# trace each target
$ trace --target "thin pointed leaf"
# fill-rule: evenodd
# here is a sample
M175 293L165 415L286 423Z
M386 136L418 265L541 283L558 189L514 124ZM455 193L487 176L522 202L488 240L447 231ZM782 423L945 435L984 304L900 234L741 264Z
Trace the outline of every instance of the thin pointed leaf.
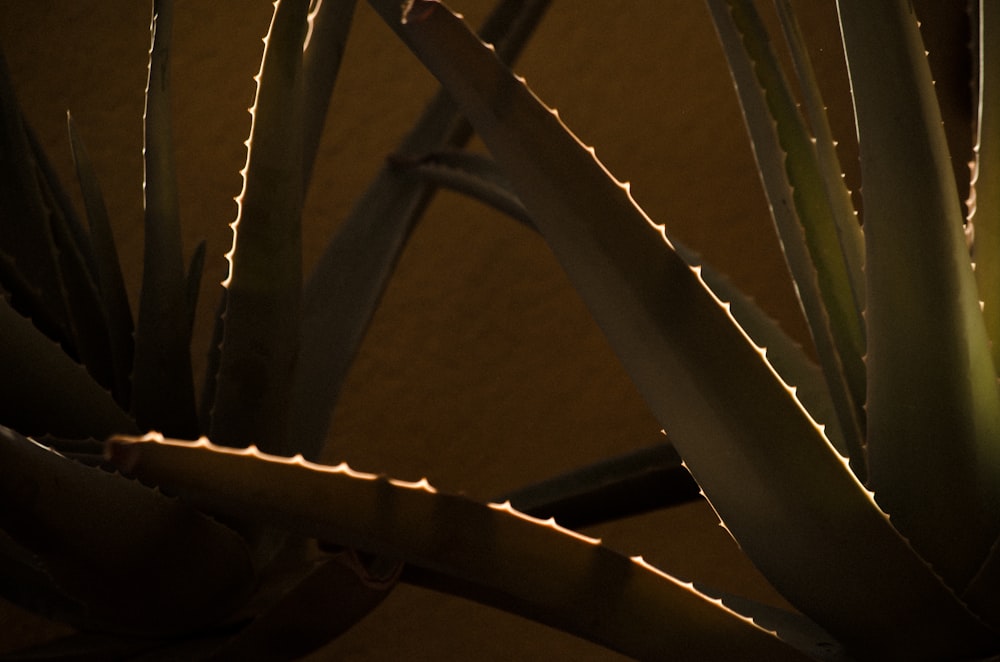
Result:
M20 282L24 284L18 305L23 314L47 321L46 331L51 337L72 347L65 304L48 214L38 176L38 166L31 148L24 121L9 77L5 58L0 50L0 213L0 235L3 243L0 252L7 258L8 266L18 273ZM30 303L33 307L29 310L23 309L20 303Z
M312 0L308 20L308 28L305 38L303 57L304 100L303 113L303 188L308 190L325 119L346 46L357 0Z
M1000 118L996 111L1000 106L1000 47L995 36L1000 33L1000 7L994 2L979 2L979 81L977 134L970 206L970 218L974 231L973 255L980 299L983 303L983 312L991 344L994 367L1000 372Z
M737 288L723 275L701 260L696 253L678 241L673 241L673 248L688 265L700 265L701 278L716 296L730 304L730 313L756 345L767 348L767 358L784 383L796 385L796 396L813 418L823 422L825 435L842 456L850 455L824 375L820 369L805 353L801 345L787 335L776 322L759 308L752 299ZM462 187L461 191L491 205L500 212L507 213L533 230L538 230L528 212L503 176L497 172L489 175L490 186L501 190L495 195L477 196L478 186ZM498 166L491 159L488 164L482 159L476 159L481 162L472 166L490 171ZM451 184L449 179L437 182L444 186Z
M184 269L171 132L169 77L169 56L173 9L171 0L154 0L151 27L151 41L144 121L144 188L145 230L144 265L136 330L131 405L136 420L142 429L175 430L174 436L197 437L197 428L188 327L187 294Z
M267 35L254 106L242 192L238 199L239 211L233 227L233 246L227 256L230 262L224 321L222 350L210 430L212 438L229 445L263 443L276 450L286 449L294 365L297 353L302 279L301 218L303 200L302 51L308 8L308 0L279 0Z
M197 246L193 254L187 271L186 286L186 303L188 311L188 335L190 336L193 332L193 328L196 318L197 306L204 266L206 247L206 241L202 240Z
M134 348L133 332L134 326L120 265L119 258L102 193L89 156L71 115L67 112L67 124L73 158L88 218L90 230L90 239L95 257L95 271L100 294L107 321L111 347L114 377L114 393L117 401L128 407Z
M395 571L384 577L373 575L351 550L343 550L318 562L303 575L296 575L297 580L267 606L254 620L209 657L209 661L299 659L335 639L378 606L396 584L399 575L397 563Z
M517 196L513 193L502 172L497 166L494 160L486 156L458 150L453 150L414 158L403 156L394 157L392 162L403 171L437 187L447 188L466 195L492 207L525 225L532 226L532 221Z
M837 227L827 196L815 149L773 53L765 31L750 2L709 0L708 4L735 83L774 222L822 366L855 472L864 480L866 469L863 447L863 409L865 400L864 333L860 311L863 303L857 300L840 246Z
M644 562L617 554L597 541L516 512L507 504L482 505L465 498L440 493L425 482L407 483L356 472L343 465L331 467L305 462L301 457L286 459L262 455L256 449L236 450L211 445L205 440L191 444L149 436L142 438L116 438L109 443L109 455L115 463L145 479L170 486L198 504L232 516L250 516L267 525L285 527L294 532L396 558L484 586L524 605L528 616L542 615L542 621L640 659L723 659L802 660L806 658L770 634Z
M553 517L563 525L573 530L699 499L700 489L683 466L681 458L669 443L661 443L607 459L516 490L498 498L498 502L509 501L519 511L535 517L546 518Z
M826 112L826 107L810 61L803 37L789 0L777 0L775 4L802 94L803 104L815 141L818 166L836 227L844 260L852 288L859 318L863 313L865 297L864 272L864 238L849 191L844 182L843 173L836 150L836 145Z
M868 449L871 488L899 530L953 587L960 591L978 569L1000 531L1000 395L962 228L961 210L931 76L912 6L903 0L876 3L857 0L842 0L838 3L851 80L862 167L868 309Z
M324 443L337 397L377 306L414 225L435 192L431 185L406 177L388 164L381 170L324 251L304 290L302 329L291 420L297 451L314 460ZM472 132L446 93L436 94L398 150L402 154L419 154L465 145ZM549 0L503 0L491 14L481 29L482 38L495 42L498 55L506 61L515 60L547 8Z
M96 284L91 278L83 257L77 250L74 240L62 219L54 218L52 223L53 237L69 315L69 327L73 335L73 343L80 361L96 381L105 388L114 390L114 368L107 319ZM53 216L58 216L58 212L54 211Z
M30 322L15 311L4 301L0 301L0 335L4 344L0 357L0 424L15 428L27 434L51 434L69 438L102 437L125 430L135 430L135 424L115 402L109 393L101 387L55 343L39 332Z
M0 493L4 506L0 511L0 527L20 544L39 556L56 584L83 603L107 630L147 634L181 632L213 623L226 616L253 585L253 571L244 541L233 531L183 504L116 474L80 465L6 428L0 427L0 464L5 467L0 477Z
M713 505L746 553L787 599L849 647L918 659L957 654L956 645L973 655L992 645L994 636L972 616L898 534L818 428L763 359L764 350L753 345L692 268L673 252L661 226L653 225L632 199L627 185L616 181L588 149L458 19L438 2L425 1L409 3L400 25L398 9L391 0L373 0L372 4L451 93L506 173L635 383ZM920 611L898 610L900 599L923 606Z

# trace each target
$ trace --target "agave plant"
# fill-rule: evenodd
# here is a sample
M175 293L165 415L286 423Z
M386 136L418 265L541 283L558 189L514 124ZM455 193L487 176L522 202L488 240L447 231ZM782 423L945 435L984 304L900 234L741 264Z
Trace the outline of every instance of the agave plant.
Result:
M335 635L369 612L399 578L513 611L641 659L983 659L1000 654L996 599L1000 404L993 347L997 211L992 104L995 54L988 38L979 37L975 180L966 223L916 16L908 2L838 1L861 157L863 231L843 178L817 86L789 3L775 2L796 83L789 84L751 1L707 0L735 82L780 241L814 345L816 362L720 275L642 211L621 183L504 62L539 13L536 6L514 20L501 8L481 39L440 2L375 0L370 3L441 83L490 151L491 158L449 150L468 136L444 100L430 111L336 237L304 288L295 225L329 86L311 76L331 69L348 23L284 0L276 8L262 67L220 333L222 348L207 391L215 400L197 416L187 362L159 359L180 372L170 390L179 400L154 397L163 365L143 368L143 349L187 346L194 277L171 258L173 275L145 277L130 369L115 370L111 320L106 293L96 323L85 292L63 294L64 315L44 298L73 284L64 274L51 291L39 279L72 272L99 276L111 257L65 257L66 246L85 245L44 168L23 160L8 170L46 186L18 181L13 191L42 189L27 201L63 213L47 243L59 267L3 282L11 296L4 337L18 340L5 373L32 375L4 394L5 452L4 542L7 594L110 636L64 644L95 649L238 656L263 649L293 616L313 625L299 607L317 595L330 618L277 656L294 656ZM436 490L432 485L316 463L330 406L400 246L433 185L455 187L511 214L541 232L704 494L742 550L796 610L781 610L681 580L562 525L594 522L594 498L614 505L617 516L644 508L631 490L645 480L688 486L670 447L661 445L486 504ZM163 129L147 128L147 231L172 233L171 208ZM166 6L155 6L146 127L156 127L158 78ZM89 447L65 440L82 434L110 439L106 459L142 484L82 464ZM85 493L139 532L121 541L78 505ZM103 232L95 189L84 165L81 174L95 252ZM90 371L87 377L24 319L24 311ZM152 544L163 580L135 586ZM995 8L983 2L976 18L982 36L994 32ZM176 241L151 238L146 274ZM42 158L23 131L4 152ZM150 317L168 338L143 341L143 319ZM196 442L127 433L152 427ZM99 343L79 329L103 321ZM48 451L23 434L52 434ZM27 266L6 261L4 274L30 274ZM41 356L52 357L44 374L29 369ZM374 219L395 224L395 230L370 232ZM26 410L24 391L48 408ZM344 263L353 279L345 289L337 282ZM161 486L180 502L143 485Z

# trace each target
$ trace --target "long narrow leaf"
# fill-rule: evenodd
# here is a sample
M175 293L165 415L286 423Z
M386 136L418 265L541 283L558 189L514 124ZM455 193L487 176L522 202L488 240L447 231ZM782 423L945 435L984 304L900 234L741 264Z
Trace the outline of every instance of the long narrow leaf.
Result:
M212 438L224 444L243 445L258 442L279 450L286 445L294 365L297 354L302 277L301 218L303 200L302 101L302 47L307 24L308 0L280 0L276 4L259 73L246 163L237 219L233 223L233 245L230 252L221 358L210 430Z
M841 247L838 230L828 199L824 178L817 162L817 153L783 75L762 24L750 1L709 0L708 4L734 80L777 232L826 378L855 471L863 481L867 472L863 449L863 410L865 398L864 335L861 314L863 303L859 301Z
M868 450L871 486L879 502L902 533L951 585L960 591L978 569L1000 531L1000 394L962 227L961 209L930 71L912 6L904 0L877 2L842 0L838 3L851 80L862 167L868 309Z
M134 349L133 331L134 325L121 270L119 258L102 193L88 153L80 136L71 115L67 112L67 124L73 158L90 227L90 239L95 257L95 271L104 311L106 315L113 362L114 382L113 392L117 401L128 407Z
M315 460L326 437L331 415L343 382L410 233L434 193L434 187L405 175L390 164L381 170L351 212L325 250L308 281L304 292L301 346L297 365L292 421L296 450ZM402 154L421 154L465 145L472 132L446 93L436 94L398 150ZM508 61L515 60L547 8L549 0L504 0L497 5L480 30L484 39L495 42L498 55Z
M453 14L436 1L409 3L401 22L393 0L375 0L375 7L452 94L513 182L518 193L628 371L718 513L756 565L791 602L850 647L919 660L957 654L956 641L972 655L991 645L992 636L957 600L901 538L818 428L763 359L764 351L752 344L690 266L672 251L661 226L655 226L635 204L627 185L616 181L585 146ZM923 607L920 611L897 609L901 597Z
M308 29L305 39L303 58L304 97L303 118L303 182L304 190L308 189L325 119L346 46L357 0L312 0L308 20Z
M109 457L123 468L151 481L169 486L209 510L285 528L297 533L393 557L493 589L526 606L524 611L547 623L640 659L722 659L801 660L808 659L770 634L637 558L629 559L602 546L600 542L519 513L506 504L483 505L465 498L440 493L425 482L408 483L357 472L344 465L334 467L312 464L299 457L287 459L262 455L255 449L235 450L211 445L205 440L191 444L149 436L142 438L116 438L109 443Z
M21 112L7 70L6 59L0 50L0 243L0 255L4 256L9 269L16 272L22 287L10 289L20 296L19 309L25 314L45 322L46 332L55 340L66 343L69 350L73 349L72 340L48 214L38 178L38 165L34 158ZM28 311L20 304L29 302L32 308Z
M507 493L495 501L508 501L519 511L535 517L547 518L552 517L568 528L577 529L695 500L700 496L700 490L683 465L681 458L669 443L663 443L619 455Z
M4 505L0 512L0 528L39 557L57 585L80 602L110 631L143 634L180 632L212 624L225 617L253 586L253 570L244 541L233 531L189 507L119 475L77 464L8 429L0 426L0 496Z
M837 143L833 135L820 89L814 73L802 34L789 0L777 0L775 4L802 94L803 105L815 142L818 166L836 227L844 260L853 291L858 317L863 313L865 299L864 268L864 238L851 197L843 178L843 172L836 150Z
M138 423L143 429L174 430L171 434L186 437L197 436L197 429L188 326L186 287L171 133L169 78L169 51L173 9L171 0L156 0L153 4L149 65L144 118L144 182L145 230L144 265L136 330L131 406Z
M986 36L1000 34L1000 9L995 2L979 2L979 79L977 134L973 175L970 200L970 220L974 229L974 248L975 272L991 347L995 368L1000 371L1000 119L995 109L1000 108L1000 46L995 38Z
M39 332L32 324L0 299L0 336L3 340L4 351L0 353L0 424L15 428L26 434L50 434L72 438L89 437L104 438L113 433L136 429L134 423L114 401L110 394L100 386L54 342Z

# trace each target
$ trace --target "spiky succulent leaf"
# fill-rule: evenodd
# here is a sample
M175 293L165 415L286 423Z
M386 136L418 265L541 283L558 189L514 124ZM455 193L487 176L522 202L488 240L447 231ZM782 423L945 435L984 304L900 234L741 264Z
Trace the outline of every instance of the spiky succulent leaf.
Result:
M181 632L210 625L225 617L253 586L254 572L245 543L235 532L177 501L116 474L75 463L9 429L0 427L0 496L4 506L0 511L0 529L37 557L60 590L82 603L91 618L110 630L146 634Z
M750 1L709 0L708 4L734 79L774 222L827 382L855 472L864 480L866 472L863 444L865 374L863 360L865 338L861 313L863 304L853 284L860 274L853 278L842 250L837 226L856 221L852 211L847 219L836 220L834 213L851 211L832 207L828 192L837 188L847 194L839 173L827 174L820 168L817 151L796 105L762 23Z
M838 5L853 94L862 169L868 309L868 450L871 486L879 502L902 533L951 585L960 591L978 569L1000 531L1000 395L963 232L960 206L931 75L912 5L902 0L875 3L856 0L840 0Z
M344 465L334 467L312 464L299 457L288 459L262 455L255 449L234 450L201 442L185 443L148 436L141 438L113 438L108 447L113 462L147 480L169 486L208 510L286 528L294 532L362 549L436 570L495 590L523 604L526 612L540 615L543 621L641 659L679 659L734 656L744 659L798 660L807 658L762 629L646 563L611 552L598 541L523 515L504 504L483 505L461 497L439 493L424 481L409 483L357 472Z
M973 256L978 287L991 345L994 364L1000 371L1000 120L995 109L1000 108L1000 46L992 36L1000 33L1000 9L995 2L979 2L979 80L977 132L970 210L970 219L974 232Z
M190 353L190 336L187 292L171 134L169 70L173 7L171 0L156 0L153 5L151 40L144 120L144 254L142 283L135 337L131 407L138 424L145 429L158 429L182 437L197 436L198 430Z
M39 166L8 74L5 56L0 51L0 213L0 235L2 239L0 254L6 264L0 274L6 278L3 287L15 295L18 309L35 319L53 339L65 343L72 349L72 336L70 331L61 275L59 271L49 214L40 179Z
M134 325L119 261L118 253L100 186L88 153L71 115L67 112L67 124L73 158L90 228L90 240L95 257L96 280L108 329L114 378L112 391L117 401L128 408L134 348L133 332Z
M994 636L979 623L910 549L830 444L764 359L765 351L753 345L691 267L672 251L662 227L653 225L632 199L627 186L615 180L585 146L449 11L436 1L408 3L401 25L396 6L389 0L371 2L450 92L501 165L639 389L721 517L751 559L791 602L852 648L922 658L956 654L956 645L973 655L992 645ZM898 610L901 595L921 610Z
M303 110L303 182L304 190L308 189L322 131L334 86L336 82L353 19L356 0L312 0L308 17L308 25L303 52L304 105Z
M122 430L135 430L135 424L115 402L109 393L95 382L81 365L76 363L54 342L40 333L30 321L23 317L4 300L0 300L0 335L4 346L0 356L0 421L27 434L51 434L72 438L94 437L101 438Z
M287 448L289 433L288 425L294 364L297 356L302 275L301 218L303 200L302 51L308 12L308 0L278 0L267 36L252 114L252 123L237 220L233 222L233 246L227 255L231 268L227 279L222 348L210 429L213 438L225 444L246 444L258 441L279 452Z
M307 282L303 299L303 317L291 420L297 451L314 460L326 437L332 408L377 306L409 236L434 193L434 187L400 172L390 164L381 170L328 245ZM433 98L397 151L403 155L423 154L464 145L472 134L466 121L460 116L450 98L443 91ZM507 61L515 60L549 4L549 0L504 0L488 17L481 30L483 38L495 42L498 54Z

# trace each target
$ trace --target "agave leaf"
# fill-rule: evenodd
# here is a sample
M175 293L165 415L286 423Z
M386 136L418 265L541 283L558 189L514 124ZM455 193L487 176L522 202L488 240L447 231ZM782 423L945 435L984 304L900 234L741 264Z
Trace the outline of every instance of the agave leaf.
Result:
M973 255L975 262L975 272L991 347L995 367L1000 371L1000 119L995 111L1000 104L1000 45L986 35L1000 35L1000 9L995 3L981 2L979 6L979 79L977 135L970 206L970 221L974 229Z
M842 169L836 151L836 145L826 112L826 107L812 67L802 34L789 0L777 0L775 4L802 95L802 101L815 141L818 167L835 223L843 255L854 296L858 317L862 314L865 300L864 289L864 238L850 194L844 182Z
M824 422L824 433L841 455L849 455L844 437L823 372L806 354L800 344L787 335L776 321L763 312L751 299L736 287L722 274L701 260L700 256L679 241L673 241L673 249L688 265L699 265L701 278L716 296L730 304L730 312L740 326L757 346L766 347L768 360L785 384L796 384L796 396L813 418ZM502 174L498 172L492 175L488 184L470 184L456 182L454 177L438 177L430 175L439 185L454 188L483 202L523 223L533 230L538 230L529 214ZM495 161L474 166L486 169L496 169ZM497 189L483 194L486 187ZM486 161L484 156L475 160Z
M902 0L878 3L842 0L838 3L851 80L862 167L868 308L868 449L871 487L896 526L950 584L960 591L980 567L1000 529L1000 395L962 228L960 206L930 72L912 6Z
M393 565L394 571L386 576L373 575L351 550L343 550L319 560L306 574L296 573L297 580L267 606L254 620L207 659L216 661L297 659L305 656L333 640L374 609L387 596L398 580L398 564Z
M189 264L186 280L186 302L188 313L188 322L187 331L190 336L193 332L193 327L195 322L197 309L197 304L204 267L206 248L207 242L203 239L196 247Z
M956 641L975 653L990 645L993 638L911 550L797 401L764 360L764 350L753 345L692 268L673 252L661 226L653 225L632 199L627 186L615 180L588 149L452 13L435 1L409 3L401 25L393 1L379 0L372 3L456 100L514 184L516 190L642 394L728 528L754 563L794 605L851 648L916 658L956 655ZM901 598L927 609L899 611Z
M477 199L528 226L533 225L525 209L511 189L504 174L491 157L459 150L451 150L417 157L393 156L393 163L408 174L419 178L435 186L451 189Z
M7 428L0 428L0 457L5 470L0 476L0 494L3 504L0 527L17 542L37 555L60 589L79 600L107 629L141 634L170 633L203 627L225 617L252 586L254 574L244 541L231 530L179 502L117 475L75 463Z
M844 259L834 212L843 210L830 208L828 191L836 186L845 189L838 172L825 177L819 165L817 153L783 75L762 24L751 3L709 0L708 4L732 73L781 245L807 319L854 469L863 481L866 473L862 431L865 399L864 340L861 312L863 304L854 288L848 262ZM856 221L852 212L847 219L840 219L840 225Z
M623 518L697 499L701 492L683 465L680 457L669 443L660 443L606 459L538 483L526 486L497 498L497 502L509 501L518 511L534 517L547 518L552 517L570 529L577 529Z
M39 558L29 550L19 544L0 528L0 588L5 599L46 618L57 620L80 628L94 627L98 624L88 614L84 605L66 594L57 586Z
M78 358L95 380L105 388L112 389L114 385L114 367L112 362L110 338L106 318L99 293L81 254L77 250L75 243L62 218L53 221L53 236L69 314L69 326ZM60 216L55 211L52 216Z
M22 286L17 288L8 287L25 303L31 301L30 310L18 304L21 312L46 323L46 334L72 348L64 297L47 208L38 175L38 167L8 73L5 57L0 51L0 212L0 234L3 238L2 250L11 271L15 271Z
M378 174L326 248L304 288L300 354L296 368L291 438L296 440L295 450L314 460L318 455L330 424L330 413L376 308L413 227L434 193L433 187L407 176L388 164ZM443 92L434 97L398 150L401 154L421 154L463 145L472 133L467 123L461 118L450 98ZM547 8L549 0L503 0L482 25L482 38L495 42L498 55L508 61L515 59Z
M423 481L413 484L356 472L343 465L334 467L312 464L299 457L287 459L263 455L253 448L237 450L212 445L205 440L187 444L151 435L141 438L114 438L109 444L109 457L118 465L148 480L172 487L188 499L214 511L237 517L252 517L263 524L286 527L290 531L396 558L485 586L524 604L550 624L641 659L684 659L688 656L772 660L807 659L777 639L676 580L635 559L624 557L585 537L548 522L527 517L504 504L483 505L464 498L440 493ZM669 626L664 626L664 615L670 615Z
M133 322L117 251L102 193L88 153L78 132L71 115L67 112L67 124L73 158L88 218L90 230L90 240L95 258L95 272L109 334L114 377L112 390L117 401L127 407L130 394L130 383L134 350L133 331Z
M311 0L308 18L308 25L303 52L304 103L303 112L303 182L304 190L308 189L324 123L332 93L339 71L353 18L356 0Z
M308 0L278 0L267 36L253 110L243 190L237 200L240 209L233 225L233 247L227 255L231 269L225 284L227 288L222 350L210 430L213 438L223 444L242 445L258 441L278 450L286 445L293 370L297 353L302 276L301 217L303 200L302 49L307 22Z
M114 401L110 394L100 386L54 342L43 335L5 301L0 301L0 332L4 345L0 360L0 422L29 434L50 434L72 438L89 437L104 438L113 433L137 429L134 423Z
M173 10L172 0L154 0L151 27L151 41L144 121L144 188L145 230L144 265L136 331L131 403L132 411L140 427L145 429L174 430L171 434L188 437L198 436L190 351L187 298L170 122L169 49Z

